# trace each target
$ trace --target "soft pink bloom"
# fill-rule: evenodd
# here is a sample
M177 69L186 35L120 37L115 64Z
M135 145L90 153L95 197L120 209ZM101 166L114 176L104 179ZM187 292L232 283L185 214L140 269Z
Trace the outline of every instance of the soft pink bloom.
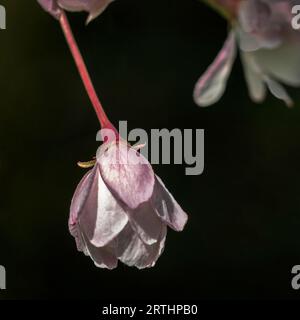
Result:
M167 232L167 226L176 231L182 231L187 221L188 217L166 188L160 178L155 175L149 162L135 150L123 142L117 141L102 144L97 154L97 161L93 169L86 174L78 186L73 197L70 210L69 227L71 233L75 238L78 250L90 256L98 267L112 269L116 267L119 260L130 266L135 266L140 269L154 266L157 260L163 251Z
M64 9L70 11L85 11L89 13L88 20L87 18L87 23L95 18L100 15L113 0L38 0L38 1L42 7L56 18L59 18L61 9Z
M236 45L238 45L250 96L254 102L262 102L265 98L267 88L276 97L284 101L289 107L293 102L280 82L296 87L300 86L300 32L293 29L291 23L292 18L291 9L295 1L291 0L216 0L220 5L224 5L224 9L230 10L230 16L232 16L232 28L222 49L212 64L197 82L194 92L194 100L200 106L208 106L218 101L224 93L226 87L227 81L232 69L233 63L236 57ZM234 13L232 8L236 8Z

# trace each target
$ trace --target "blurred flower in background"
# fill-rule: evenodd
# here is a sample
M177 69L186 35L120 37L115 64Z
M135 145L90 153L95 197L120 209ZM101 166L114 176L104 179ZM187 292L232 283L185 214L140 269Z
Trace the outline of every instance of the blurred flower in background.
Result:
M239 48L250 98L255 102L261 102L265 99L267 88L276 97L284 101L287 106L292 106L293 102L280 82L295 87L300 86L300 33L292 28L292 7L296 2L291 0L207 0L206 2L217 10L229 21L231 29L224 45L217 57L198 81L194 90L194 100L200 106L208 106L218 101L224 93L227 83L236 55L236 44Z
M85 11L89 13L89 15L87 19L87 23L99 16L113 0L38 0L41 6L48 12L56 18L59 18L61 10L62 9L70 11Z

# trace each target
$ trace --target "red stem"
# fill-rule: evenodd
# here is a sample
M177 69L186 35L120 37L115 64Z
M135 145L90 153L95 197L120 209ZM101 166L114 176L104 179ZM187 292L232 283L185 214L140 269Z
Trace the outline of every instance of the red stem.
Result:
M86 66L77 44L73 34L65 12L62 10L59 21L67 42L70 49L78 70L86 90L92 104L99 120L102 129L111 129L117 132L117 131L111 123L106 115L101 103L97 95L89 74Z

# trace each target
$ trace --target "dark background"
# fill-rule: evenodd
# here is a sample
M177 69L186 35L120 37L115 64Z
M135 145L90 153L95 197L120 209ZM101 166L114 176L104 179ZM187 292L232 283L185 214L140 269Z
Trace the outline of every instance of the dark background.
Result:
M172 1L118 0L86 28L84 24L85 14L69 14L70 20L100 97L111 120L117 126L119 120L128 120L129 128L205 128L205 172L200 176L185 176L185 165L158 165L154 168L178 201L189 214L189 222L183 233L169 232L165 251L154 268L141 271L121 265L113 272L96 268L91 260L76 250L75 243L67 228L70 201L75 188L85 171L76 166L77 160L90 160L99 145L94 141L98 126L96 117L84 90L57 22L41 10L36 1L7 1L0 1L7 8L7 30L0 32L0 102L0 263L7 268L7 291L0 291L0 298L94 298L101 299L124 298L131 299L170 298L217 299L230 298L299 298L300 293L291 289L291 266L300 263L300 124L300 103L291 110L269 95L265 103L258 106L249 100L240 62L236 62L226 93L220 102L207 109L198 108L192 101L192 87L221 47L227 32L226 21L197 0ZM289 90L296 102L300 100L300 92Z

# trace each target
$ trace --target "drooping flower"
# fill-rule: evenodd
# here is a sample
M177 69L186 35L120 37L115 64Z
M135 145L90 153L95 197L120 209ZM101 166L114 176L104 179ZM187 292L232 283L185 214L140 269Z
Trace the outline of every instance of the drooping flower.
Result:
M194 100L200 106L208 106L218 101L224 93L226 87L227 81L232 69L233 63L236 57L236 45L238 45L250 96L253 101L257 102L261 102L265 99L267 88L276 97L282 100L290 107L293 103L285 89L279 82L296 87L300 86L300 32L293 29L291 23L292 18L291 11L295 0L217 0L213 1L226 13L232 27L222 49L214 61L200 78L197 83L194 90Z
M104 1L65 1L61 0L53 1L40 1L44 7L54 15L58 20L73 57L83 83L99 121L100 127L107 133L101 132L104 143L99 149L96 162L91 162L93 169L85 175L78 186L72 199L69 220L69 231L75 238L78 250L83 252L91 257L97 266L110 269L115 268L119 260L128 265L143 268L154 266L164 248L167 230L167 225L177 231L182 231L187 221L187 215L180 207L159 178L155 175L149 162L133 148L119 138L119 134L108 118L98 97L67 18L61 4L77 4L74 9L80 9L79 3L104 3ZM89 12L92 17L95 12ZM83 166L87 166L86 162Z
M119 260L130 266L135 266L140 269L154 266L157 260L163 251L167 232L167 226L176 231L182 231L187 221L187 216L166 188L159 177L155 175L149 162L133 148L122 140L104 143L99 149L96 163L91 171L86 174L78 186L73 197L70 210L69 227L71 233L75 238L78 250L83 252L91 257L97 267L112 269L116 267Z
M56 18L59 19L62 9L70 11L85 11L89 13L88 20L87 18L87 23L99 16L113 0L38 0L39 4L48 12Z

